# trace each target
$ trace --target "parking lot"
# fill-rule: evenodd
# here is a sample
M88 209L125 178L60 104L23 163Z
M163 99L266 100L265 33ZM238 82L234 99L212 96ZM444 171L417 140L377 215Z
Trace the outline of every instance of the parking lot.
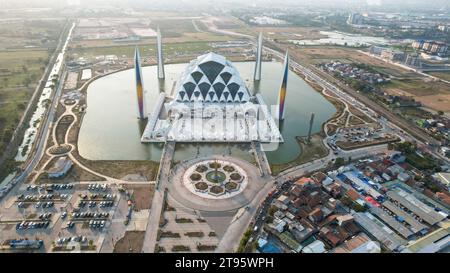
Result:
M9 197L5 199L0 209L0 244L3 251L16 251L20 249L28 248L38 252L72 252L82 251L99 252L105 240L111 240L109 230L113 220L118 223L115 227L115 233L121 233L122 228L124 233L126 228L124 221L125 217L123 213L115 214L116 209L119 204L123 207L127 206L126 196L117 186L100 183L84 184L76 183L70 184L24 185L18 190L18 194ZM24 246L16 243L14 248L10 247L11 242L21 242L25 240L34 240L39 243L32 246Z

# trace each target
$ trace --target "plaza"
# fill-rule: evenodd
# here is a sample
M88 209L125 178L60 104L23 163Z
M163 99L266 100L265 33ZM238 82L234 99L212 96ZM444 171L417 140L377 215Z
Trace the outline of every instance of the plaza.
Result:
M217 156L219 155L206 158L198 158L179 163L173 167L168 178L167 188L171 197L184 206L193 209L203 211L227 211L241 208L248 204L254 197L266 184L262 178L261 180L260 172L256 166L244 160L226 156ZM216 171L222 173L222 178L217 179L222 182L217 182L213 175ZM199 183L207 184L207 188L198 188L194 187ZM216 194L209 189L219 187L223 189ZM232 184L236 184L236 188L228 187ZM221 165L217 170L215 164Z

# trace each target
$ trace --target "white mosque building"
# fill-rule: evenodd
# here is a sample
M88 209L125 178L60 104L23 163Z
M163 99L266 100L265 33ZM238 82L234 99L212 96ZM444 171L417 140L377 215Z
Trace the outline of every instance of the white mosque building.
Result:
M178 82L174 97L167 102L166 93L161 93L154 110L149 116L147 124L141 139L142 142L164 142L168 141L185 142L248 142L257 141L265 143L270 142L283 142L282 136L268 108L260 94L252 96L235 66L223 56L213 53L207 53L190 62Z

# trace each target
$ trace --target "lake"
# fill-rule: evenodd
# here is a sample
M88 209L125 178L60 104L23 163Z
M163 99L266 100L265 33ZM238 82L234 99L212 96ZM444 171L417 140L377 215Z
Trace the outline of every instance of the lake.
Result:
M78 146L80 155L90 160L160 160L163 144L145 143L140 143L141 133L145 125L137 119L137 103L135 88L134 70L130 69L105 76L94 81L87 88L87 109L79 132ZM294 136L303 136L307 134L311 112L315 113L313 132L320 132L322 124L332 116L336 110L321 94L317 92L300 77L294 73L290 71L287 88L285 118L281 130L285 142L275 150L266 152L269 162L278 164L290 162L302 152ZM164 89L168 95L172 92L174 82L178 80L187 64L171 64L165 66L166 80L160 83L157 78L156 66L142 67L144 86L148 113L152 111L160 89ZM185 160L199 155L228 154L251 161L250 144L202 144L177 144L174 157L175 161ZM277 62L263 62L262 67L262 78L258 88L268 106L276 104L282 76L282 64ZM234 62L235 66L248 86L249 90L253 90L253 80L254 62Z

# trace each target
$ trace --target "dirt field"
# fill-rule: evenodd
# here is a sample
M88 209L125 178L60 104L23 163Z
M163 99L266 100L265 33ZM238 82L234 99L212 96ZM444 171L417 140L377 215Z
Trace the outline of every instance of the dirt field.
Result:
M78 153L76 158L83 164L87 167L95 171L104 175L119 179L121 179L125 176L131 174L138 174L146 178L146 180L151 181L155 179L159 166L159 162L147 161L119 161L109 160L93 161L82 158ZM76 152L74 150L74 155Z
M132 198L135 202L135 209L139 210L146 209L150 209L152 201L155 188L154 185L126 185L125 188L129 190L133 190L133 193Z
M36 181L37 184L41 184L62 183L71 183L81 181L103 181L104 179L88 172L76 165L75 165L68 171L67 175L61 178L56 178L52 179L48 178L46 174L44 173L39 176ZM53 158L46 167L46 170L50 169L53 165L53 164L57 159L58 158Z
M434 81L417 79L409 79L407 80L392 80L391 83L387 84L385 89L389 91L392 90L400 90L415 96L425 96L439 94L450 94L450 85L446 84L442 82L438 82Z
M428 73L431 75L439 78L445 80L450 81L450 71L446 71L448 72L434 72Z
M284 40L288 40L311 39L318 39L327 37L321 34L320 33L320 29L312 27L250 27L246 28L233 29L233 31L250 35L255 35L261 31L265 37L270 37L271 39Z
M117 241L114 247L114 253L140 253L142 250L145 235L145 231L126 231L125 235L121 239Z
M450 112L450 94L437 94L439 95L423 96L415 99L420 101L425 105L430 108L437 111Z
M415 100L419 101L425 106L434 110L439 111L450 112L450 85L442 82L428 81L417 79L415 80L411 79L409 80L394 80L383 88L386 92L393 95L408 96L413 96Z
M332 46L297 46L290 48L292 54L308 63L315 64L326 62L333 60L338 60L346 62L355 62L364 63L370 65L375 69L382 73L386 73L395 77L408 78L416 78L421 76L417 74L394 65L389 64L360 52L356 49Z

